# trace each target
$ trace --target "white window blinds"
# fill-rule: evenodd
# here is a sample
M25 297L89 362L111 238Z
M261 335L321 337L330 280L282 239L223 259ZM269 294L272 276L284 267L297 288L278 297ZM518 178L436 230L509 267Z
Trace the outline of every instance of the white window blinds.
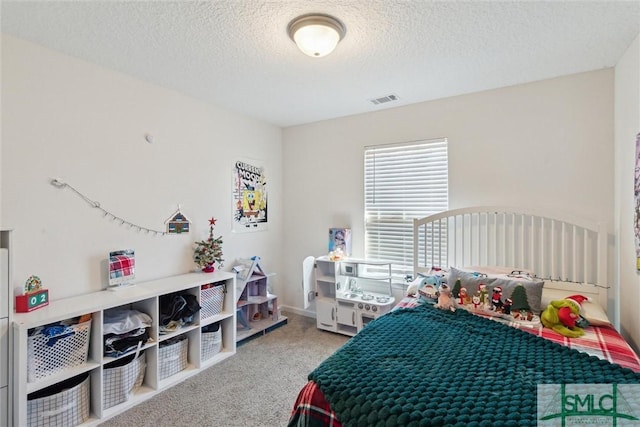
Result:
M394 265L394 271L401 273L411 272L413 263L413 238L412 219L448 210L448 152L446 139L440 139L388 145L365 147L365 257L370 258L377 258L391 261Z

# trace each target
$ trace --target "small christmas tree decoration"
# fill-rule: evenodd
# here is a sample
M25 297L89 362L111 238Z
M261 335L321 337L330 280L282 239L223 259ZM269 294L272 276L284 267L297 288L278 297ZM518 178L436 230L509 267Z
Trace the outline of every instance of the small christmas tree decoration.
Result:
M518 311L523 310L530 311L531 309L527 297L526 290L522 284L518 284L514 289L510 297L513 303L511 309Z
M216 221L216 219L212 217L209 221L209 237L205 240L195 242L196 246L193 257L196 264L205 272L214 272L216 263L220 267L222 267L224 259L222 257L222 245L223 241L221 236L215 237L213 232Z
M459 298L460 294L461 287L461 283L460 279L457 279L452 290L453 297L455 298Z

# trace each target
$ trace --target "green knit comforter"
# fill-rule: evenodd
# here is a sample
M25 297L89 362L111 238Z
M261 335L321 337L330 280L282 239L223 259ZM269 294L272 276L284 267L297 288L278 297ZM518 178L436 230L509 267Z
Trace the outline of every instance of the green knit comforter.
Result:
M373 321L310 374L309 379L316 382L344 426L501 425L521 426L536 425L536 396L538 384L615 383L619 384L640 383L640 374L505 325L476 316L460 309L453 313L436 309L431 304L418 307L394 311Z

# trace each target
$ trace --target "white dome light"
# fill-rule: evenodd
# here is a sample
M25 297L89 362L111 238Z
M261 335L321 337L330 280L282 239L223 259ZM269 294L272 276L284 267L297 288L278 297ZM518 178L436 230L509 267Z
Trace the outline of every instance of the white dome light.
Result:
M344 36L346 31L344 25L338 20L328 15L315 14L301 16L293 20L288 27L288 34L302 52L311 57L322 57L327 55L333 51L339 42Z

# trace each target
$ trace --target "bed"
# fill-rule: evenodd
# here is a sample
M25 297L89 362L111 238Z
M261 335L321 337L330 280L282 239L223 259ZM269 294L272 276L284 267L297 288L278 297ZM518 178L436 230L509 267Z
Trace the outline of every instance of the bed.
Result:
M495 281L502 290L510 288L515 299L515 287L524 287L526 308L541 310L551 301L578 294L587 296L583 313L589 322L582 337L569 338L543 326L538 320L539 312L514 318L514 314L495 313L460 304L455 311L439 310L423 293L405 297L394 310L372 322L311 372L292 409L289 426L498 425L522 426L564 422L575 416L591 417L587 422L612 424L611 412L602 411L598 419L591 413L578 410L571 413L559 408L559 393L572 393L583 403L584 384L595 384L594 395L607 383L621 397L637 396L640 379L640 359L618 332L618 290L610 285L607 230L604 224L532 211L498 207L475 207L448 211L414 220L414 277L420 286L435 277L452 285L452 279L471 288L480 281ZM640 417L637 405L625 415Z

